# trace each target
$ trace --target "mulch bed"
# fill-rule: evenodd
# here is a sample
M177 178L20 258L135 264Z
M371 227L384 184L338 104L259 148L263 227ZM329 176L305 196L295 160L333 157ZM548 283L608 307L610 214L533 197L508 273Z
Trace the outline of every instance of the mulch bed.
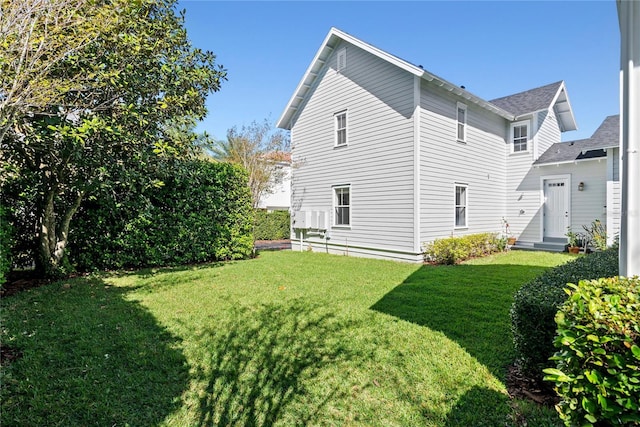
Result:
M505 381L508 393L513 398L517 398L530 400L538 404L552 408L560 401L559 398L553 389L552 383L531 378L523 374L521 370L517 365L513 364L508 367Z

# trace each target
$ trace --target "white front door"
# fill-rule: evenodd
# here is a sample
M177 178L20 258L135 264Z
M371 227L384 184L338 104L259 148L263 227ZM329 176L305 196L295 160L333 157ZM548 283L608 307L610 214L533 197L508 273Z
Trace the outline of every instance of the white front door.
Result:
M544 179L544 206L543 210L544 222L544 237L561 238L565 236L569 225L569 191L568 178Z

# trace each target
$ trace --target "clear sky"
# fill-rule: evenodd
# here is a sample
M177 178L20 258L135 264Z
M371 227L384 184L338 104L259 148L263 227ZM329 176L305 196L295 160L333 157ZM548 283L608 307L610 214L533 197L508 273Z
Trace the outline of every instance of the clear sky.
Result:
M563 134L563 141L589 137L606 116L619 113L619 29L615 1L496 1L446 2L424 1L344 1L338 2L316 1L233 1L181 0L178 7L186 10L186 27L193 45L216 53L218 62L228 70L228 81L223 83L221 91L210 95L208 101L209 115L198 127L219 139L224 139L229 128L267 119L275 124L329 30L333 26L383 50L400 57L466 89L487 101L561 80L565 81L579 130Z

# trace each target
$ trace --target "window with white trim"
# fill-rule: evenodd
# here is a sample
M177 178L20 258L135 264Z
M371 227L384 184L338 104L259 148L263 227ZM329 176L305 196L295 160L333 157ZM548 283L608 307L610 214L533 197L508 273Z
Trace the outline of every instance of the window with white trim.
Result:
M463 228L467 227L467 213L468 199L467 194L468 186L461 184L455 184L455 228Z
M349 184L344 186L337 186L333 188L334 194L334 226L350 226L350 188Z
M511 151L514 153L520 152L524 152L528 151L529 147L529 140L530 128L529 121L523 121L511 124L511 130L510 134L511 138Z
M346 69L346 47L344 47L337 52L337 63L336 68L337 72L340 72Z
M467 112L467 106L461 103L457 103L457 140L464 142L466 141L466 134Z
M348 112L345 111L334 114L335 126L335 146L342 146L347 145L347 113Z

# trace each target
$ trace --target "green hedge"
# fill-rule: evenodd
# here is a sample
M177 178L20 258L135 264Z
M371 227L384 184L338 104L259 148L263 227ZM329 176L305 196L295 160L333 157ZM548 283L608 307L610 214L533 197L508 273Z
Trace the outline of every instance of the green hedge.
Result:
M11 268L11 258L12 236L12 228L4 209L0 204L0 287L5 283L7 274Z
M580 281L578 285L569 284L569 297L555 317L558 329L555 345L558 351L552 359L557 361L556 368L545 369L546 379L555 382L556 390L562 399L557 408L566 425L590 426L595 425L640 425L640 311L640 278L631 279L615 277L589 281Z
M485 256L492 253L503 251L506 246L506 240L498 237L495 233L481 233L457 237L452 237L441 239L437 239L425 245L424 246L424 257L426 262L433 262L437 264L454 264L473 257Z
M290 227L291 218L289 211L275 211L269 212L260 209L256 210L254 234L254 238L257 240L278 240L289 239L291 234Z
M547 271L540 276L522 286L514 295L514 300L510 312L515 351L518 361L525 372L530 375L541 377L543 368L547 366L548 360L555 352L553 343L556 329L554 318L559 308L568 297L564 290L568 283L577 283L581 280L595 279L603 277L611 277L618 274L618 247L613 247L603 251L583 256Z
M204 161L176 161L154 171L157 185L148 185L149 180L124 179L115 187L82 205L73 222L69 237L70 259L78 270L111 269L187 264L218 260L242 259L251 256L253 248L253 212L246 174L241 168L227 163L215 163Z

